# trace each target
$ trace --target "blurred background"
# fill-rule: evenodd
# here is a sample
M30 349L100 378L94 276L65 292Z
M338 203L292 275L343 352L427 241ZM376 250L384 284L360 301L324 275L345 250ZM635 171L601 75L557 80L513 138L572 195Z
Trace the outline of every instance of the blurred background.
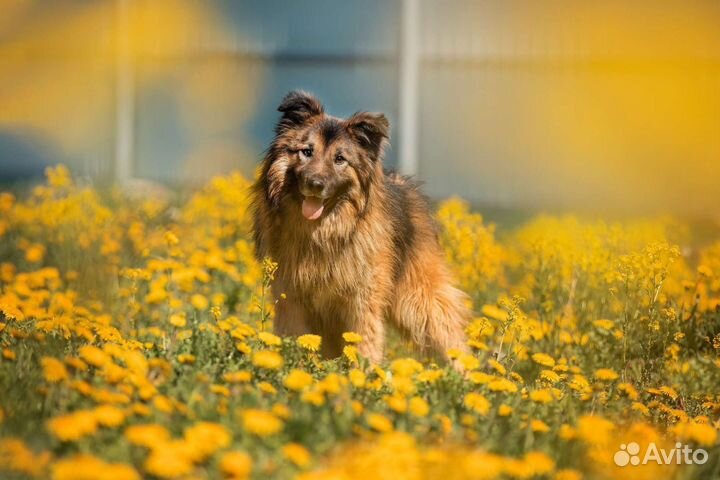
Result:
M716 0L619 1L539 0L205 0L2 0L0 7L0 182L6 185L38 178L47 164L66 163L74 173L99 183L150 180L170 186L199 185L215 174L238 170L251 177L271 137L278 103L287 91L298 87L319 95L330 113L344 116L360 110L385 111L392 123L392 145L387 157L388 166L419 176L431 198L459 195L485 209L574 211L640 215L664 213L720 220L720 3Z

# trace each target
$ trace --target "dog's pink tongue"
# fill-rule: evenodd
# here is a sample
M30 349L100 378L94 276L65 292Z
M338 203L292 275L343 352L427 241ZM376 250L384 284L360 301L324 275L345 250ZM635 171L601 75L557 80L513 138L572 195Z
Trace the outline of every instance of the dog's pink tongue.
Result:
M302 203L302 213L304 217L310 220L315 220L321 216L324 206L321 198L313 197L307 196L309 197L305 197Z

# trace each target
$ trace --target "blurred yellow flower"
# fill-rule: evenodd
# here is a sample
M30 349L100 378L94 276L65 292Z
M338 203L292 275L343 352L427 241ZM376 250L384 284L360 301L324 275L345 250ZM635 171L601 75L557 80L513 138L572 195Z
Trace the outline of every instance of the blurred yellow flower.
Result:
M530 392L529 396L532 401L537 403L541 403L545 404L550 403L554 400L552 393L549 389L541 389Z
M361 388L365 386L366 376L364 372L358 369L353 369L348 372L348 377L352 385L357 388Z
M679 422L672 428L672 432L680 439L686 441L691 441L703 446L710 447L714 446L718 437L717 429L710 425L701 423L691 422Z
M283 364L283 357L278 353L274 351L268 350L262 350L254 353L252 357L252 361L253 365L257 367L266 369L275 370L281 368Z
M490 404L488 400L482 395L475 392L471 392L466 394L463 401L464 405L469 409L481 415L485 415L489 412Z
M596 379L604 381L611 381L616 380L619 376L613 369L602 368L595 371L594 375Z
M415 397L410 398L408 408L409 412L413 415L417 417L423 417L427 416L430 410L430 406L423 398L415 396Z
M125 412L116 406L110 405L100 405L94 409L94 414L98 424L107 427L114 428L123 424L125 420Z
M541 433L545 433L549 431L550 431L550 427L543 421L539 419L533 419L530 423L530 427L533 432Z
M555 366L555 360L551 356L544 353L536 353L532 355L532 360L536 363L543 366L551 368Z
M286 377L283 383L288 389L296 391L300 391L313 384L313 376L304 371L299 369L293 369Z
M250 433L263 437L271 436L280 432L283 428L283 422L274 414L263 410L255 409L248 409L241 411L242 426Z
M281 451L286 458L300 468L306 468L311 463L311 456L308 450L300 444L296 443L288 443L282 447Z
M204 295L200 294L193 294L190 299L190 303L195 309L203 311L207 310L209 306L209 300Z
M207 458L219 450L225 448L230 445L232 438L230 431L224 426L220 424L211 422L199 422L184 429L184 438L194 451L194 455L196 459L203 459Z
M85 454L79 454L67 458L61 459L54 463L51 468L53 480L140 480L141 478L138 473L132 466L118 463L108 463L98 458Z
M393 425L391 421L385 416L381 414L377 413L369 413L366 418L367 418L367 422L370 427L378 432L385 433L389 432L393 430Z
M223 378L226 382L231 383L246 383L250 381L252 377L252 373L248 371L236 371L234 372L228 372L223 374Z
M156 445L152 448L144 463L144 469L149 473L157 477L170 479L190 474L193 469L192 452L192 448L183 441L175 440Z
M498 415L502 417L506 417L511 415L512 414L514 409L510 406L505 404L501 404L498 408Z
M167 442L170 438L170 434L166 428L159 424L140 424L127 427L125 430L124 435L128 442L132 444L148 448L152 448L160 444Z
M246 453L242 451L231 451L223 454L220 459L219 464L220 471L225 475L235 480L241 480L249 478L252 471L253 463L252 458Z
M52 357L47 357L41 357L41 366L42 364L44 378L51 383L58 383L69 378L67 370L62 362Z
M64 441L73 441L78 440L84 436L91 435L95 433L97 429L97 419L93 410L78 410L65 415L54 417L47 422L48 429L58 439Z

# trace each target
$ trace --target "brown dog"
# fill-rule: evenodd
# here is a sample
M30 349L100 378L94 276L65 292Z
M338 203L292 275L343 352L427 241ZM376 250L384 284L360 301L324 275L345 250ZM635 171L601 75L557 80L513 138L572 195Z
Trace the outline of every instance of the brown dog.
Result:
M422 349L430 348L442 354L451 348L465 349L464 326L469 316L465 294L453 287L438 241L434 223L425 199L408 179L383 172L383 152L389 137L389 122L383 114L360 112L344 120L329 116L316 98L301 91L288 93L278 109L283 114L276 127L276 134L263 161L261 174L254 187L254 233L257 253L260 258L268 256L280 263L272 289L278 301L276 311L275 332L282 335L318 334L322 336L322 353L328 356L338 356L342 350L342 332L353 331L361 335L360 353L375 363L382 361L385 333L384 319L390 319Z

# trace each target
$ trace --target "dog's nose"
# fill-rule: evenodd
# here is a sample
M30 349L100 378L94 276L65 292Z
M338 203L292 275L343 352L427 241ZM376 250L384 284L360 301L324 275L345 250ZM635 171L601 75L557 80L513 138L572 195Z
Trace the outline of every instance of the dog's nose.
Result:
M309 179L308 184L309 189L314 193L319 193L323 190L325 185L323 181L321 179L315 178L311 178L313 179Z

